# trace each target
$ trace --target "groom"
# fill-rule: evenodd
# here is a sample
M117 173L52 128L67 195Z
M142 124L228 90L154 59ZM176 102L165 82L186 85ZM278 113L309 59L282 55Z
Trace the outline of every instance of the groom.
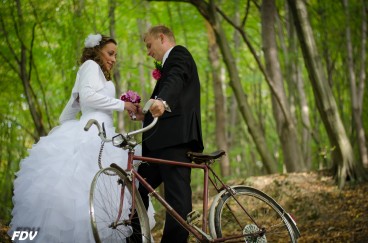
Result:
M144 36L144 40L149 56L162 63L161 76L158 80L151 96L154 102L150 109L151 114L144 115L144 126L150 124L154 117L161 117L155 127L143 134L142 152L144 156L191 163L187 155L187 151L202 152L204 148L202 139L200 101L200 84L196 64L190 52L184 47L176 44L174 35L170 29L163 25L151 27ZM163 182L165 198L184 220L192 209L192 193L190 185L191 177L191 168L184 167L144 163L139 166L138 171L148 182L155 189ZM187 242L189 233L166 212L166 219L161 243L182 243ZM140 185L139 191L147 209L148 207L148 191ZM139 115L143 120L143 114Z

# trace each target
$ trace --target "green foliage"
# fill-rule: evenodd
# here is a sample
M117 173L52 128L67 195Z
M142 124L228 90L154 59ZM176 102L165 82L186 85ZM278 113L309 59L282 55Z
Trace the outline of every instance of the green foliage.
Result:
M164 24L173 29L178 44L186 46L191 52L197 64L201 82L202 125L206 152L211 152L217 149L215 134L215 98L211 74L211 68L208 58L208 44L206 24L202 16L191 4L176 2L149 2L137 0L94 1L90 0L78 1L55 0L41 1L20 0L23 20L22 24L18 16L16 2L12 0L3 0L0 6L0 58L2 62L0 66L0 136L1 140L0 157L0 184L1 188L0 217L6 220L10 219L12 183L20 162L34 142L38 139L20 78L18 62L22 43L26 47L28 60L27 70L30 76L30 83L40 105L43 121L48 131L58 125L58 118L70 95L78 68L78 63L85 37L90 33L99 33L110 35L109 3L115 2L115 25L114 30L118 46L118 68L121 78L115 81L123 92L129 89L139 92L146 101L155 83L151 75L154 64L152 58L148 57L141 35L149 25ZM345 14L339 1L309 1L309 13L317 44L323 59L323 63L348 132L352 133L351 110L351 100L346 68L345 25ZM234 28L222 18L222 24L235 58L235 63L240 75L244 91L257 121L261 126L272 154L276 157L282 173L282 153L274 119L272 114L271 93L257 64L247 46ZM232 108L240 105L236 103L225 68L221 63L225 82L223 89L226 97L227 118L234 113L234 122L226 125L229 139L229 150L226 155L230 158L232 177L245 177L265 173L265 169L244 121L238 111L231 113ZM310 113L310 131L314 136L307 146L311 148L312 169L330 165L329 156L331 150L325 130L321 121L300 53L283 53L280 46L290 44L288 38L278 40L280 47L279 56L286 74L286 61L294 55L300 67ZM244 29L256 52L262 62L263 56L259 7L251 2ZM236 1L216 1L223 12L233 20L237 15L243 18L248 1L238 0ZM359 28L361 24L361 1L351 2L353 43L359 46L361 35ZM299 96L291 91L287 94L294 99L292 103L299 134L305 127L301 120L301 108L298 102ZM289 21L284 1L278 1L278 9L280 21L279 31L285 34ZM363 109L363 122L367 132L368 126L367 98L365 94ZM127 130L136 128L137 123L132 124L127 118L124 125ZM194 173L193 180L194 187L201 182L201 177ZM295 90L290 82L285 79L286 90ZM359 48L354 48L354 56L359 57ZM32 63L28 59L32 54ZM217 163L216 170L221 170ZM357 57L356 64L361 61Z

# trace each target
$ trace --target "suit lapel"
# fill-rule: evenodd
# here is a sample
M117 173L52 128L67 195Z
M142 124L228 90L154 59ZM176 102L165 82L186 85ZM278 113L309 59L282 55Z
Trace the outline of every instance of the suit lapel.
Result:
M160 82L161 79L157 80L156 84L151 96L151 99L155 99L157 97L154 97L158 94L159 90Z

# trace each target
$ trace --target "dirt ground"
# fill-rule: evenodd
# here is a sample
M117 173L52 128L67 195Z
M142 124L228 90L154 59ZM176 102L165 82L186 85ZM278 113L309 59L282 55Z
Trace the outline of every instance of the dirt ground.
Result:
M298 241L302 243L323 242L342 242L361 243L368 242L368 183L347 184L343 190L339 190L336 186L332 177L327 171L318 171L320 172L297 173L252 177L242 180L233 181L229 184L243 184L254 187L265 192L276 200L285 209L295 217L302 236ZM159 242L164 214L162 210L158 210L156 219L158 222L153 231L155 242ZM0 241L5 243L10 242L6 235L7 227L1 224ZM200 205L196 201L196 193L194 193L194 209Z
M297 173L252 177L242 180L231 181L229 184L235 185L244 184L258 189L266 193L276 200L284 209L294 216L301 234L297 242L304 243L330 242L347 243L368 243L368 183L349 184L348 182L343 190L339 190L335 184L331 174L327 171L317 171L319 172ZM157 243L162 235L162 223L158 223L152 232ZM164 213L160 211L157 214L157 221L163 221L164 217ZM200 204L194 200L194 208L201 208ZM189 242L196 242L192 238ZM196 198L196 192L193 197Z
M339 190L335 184L331 174L327 171L309 173L298 173L249 178L245 183L250 183L252 186L265 192L271 196L290 213L296 218L298 227L301 233L301 237L297 242L352 242L356 243L361 242L368 242L368 183L352 184L347 184L343 190Z

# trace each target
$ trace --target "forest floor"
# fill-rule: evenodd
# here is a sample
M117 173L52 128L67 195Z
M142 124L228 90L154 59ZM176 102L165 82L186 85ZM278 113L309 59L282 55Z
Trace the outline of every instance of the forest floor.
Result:
M323 242L364 243L368 243L368 182L355 184L347 183L343 190L338 189L331 174L327 171L319 171L317 172L280 174L252 177L246 179L230 181L229 184L234 185L244 184L258 189L266 193L276 200L285 210L295 217L301 236L297 242L304 243ZM164 214L162 210L158 210L156 220L157 224L153 230L155 242L158 242L162 234L162 222L164 218ZM200 211L201 204L196 202L196 195L201 193L194 193L194 208ZM189 242L196 242L192 238Z
M361 183L353 184L347 183L343 190L339 190L335 184L331 174L327 171L317 171L319 172L298 173L294 173L253 177L242 180L231 181L230 184L243 184L254 187L266 193L272 197L285 209L295 217L298 226L301 233L301 238L297 241L302 243L321 242L351 242L353 243L368 242L368 183ZM156 216L157 223L153 231L155 242L159 242L162 233L162 222L164 218L164 214L163 210L159 209ZM10 241L6 234L7 227L0 224L0 242L8 243ZM196 195L201 193L194 193L194 208L200 207ZM189 242L195 242L193 239Z

